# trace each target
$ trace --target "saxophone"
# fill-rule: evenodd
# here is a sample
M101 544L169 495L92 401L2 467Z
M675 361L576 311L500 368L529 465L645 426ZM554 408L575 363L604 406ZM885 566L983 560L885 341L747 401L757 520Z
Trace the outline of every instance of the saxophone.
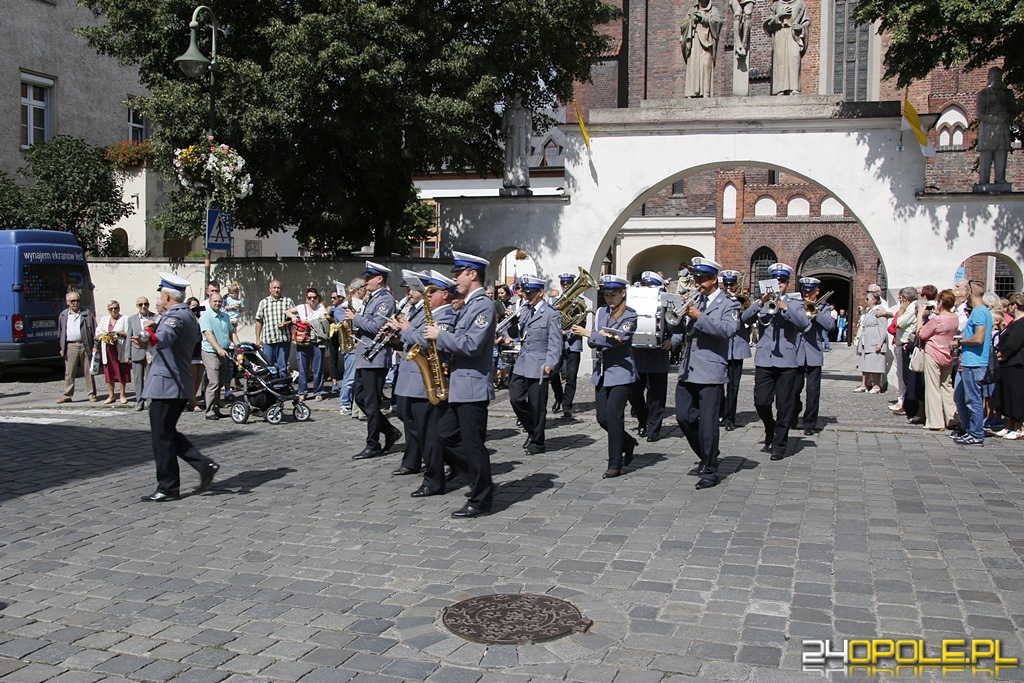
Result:
M439 405L447 400L448 395L446 374L448 369L442 364L435 340L428 340L426 354L422 353L422 349L419 343L412 346L405 356L404 361L413 361L421 372L426 390L428 400L434 405ZM433 325L434 321L428 297L424 297L422 301L425 325Z
M347 354L354 350L356 346L356 341L354 331L352 326L352 322L347 319L338 324L338 335L339 349L341 353ZM354 310L351 297L347 298L347 306L348 310Z

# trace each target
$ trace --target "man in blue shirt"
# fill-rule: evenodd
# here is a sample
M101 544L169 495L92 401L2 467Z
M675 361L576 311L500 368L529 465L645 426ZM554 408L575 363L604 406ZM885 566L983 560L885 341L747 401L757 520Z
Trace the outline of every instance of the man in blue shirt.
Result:
M987 368L991 351L993 318L989 309L983 305L984 284L972 279L968 284L969 295L972 308L960 339L954 338L950 350L960 354L960 368L955 380L954 399L964 432L953 439L960 445L984 446L984 404L982 384Z
M199 325L202 335L201 354L208 383L205 394L206 408L206 419L215 420L227 416L220 414L219 407L222 391L228 387L232 376L233 360L227 348L233 343L239 343L239 339L229 316L222 308L222 295L218 292L214 292L210 295L208 308L200 315Z

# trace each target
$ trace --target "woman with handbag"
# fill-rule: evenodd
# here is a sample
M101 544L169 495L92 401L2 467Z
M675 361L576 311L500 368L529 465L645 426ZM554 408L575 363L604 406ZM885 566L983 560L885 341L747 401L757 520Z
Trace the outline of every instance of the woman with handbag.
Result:
M296 351L296 360L299 368L298 387L298 400L305 400L308 389L313 395L316 401L322 401L324 376L323 369L324 348L313 339L312 321L327 318L327 308L321 303L319 291L312 287L306 290L306 302L286 311L286 315L294 322L292 329L292 341Z
M108 396L104 403L111 404L115 401L115 385L120 383L120 404L126 404L126 386L131 380L131 366L128 356L127 331L127 317L121 316L119 302L112 300L107 306L108 314L100 319L96 329L97 348L108 390Z
M853 391L861 393L865 392L876 394L882 393L881 387L882 377L886 371L886 357L888 350L888 339L885 308L881 304L881 298L878 293L869 291L865 296L866 308L861 318L857 349L862 377L862 384ZM873 383L873 389L868 390L868 383Z
M959 321L954 309L956 300L952 290L944 290L938 293L933 314L926 320L927 306L918 313L918 339L924 343L924 352L923 356L925 392L925 422L923 428L934 431L943 431L956 417L956 410L953 398L953 358L950 351L950 344L958 331Z

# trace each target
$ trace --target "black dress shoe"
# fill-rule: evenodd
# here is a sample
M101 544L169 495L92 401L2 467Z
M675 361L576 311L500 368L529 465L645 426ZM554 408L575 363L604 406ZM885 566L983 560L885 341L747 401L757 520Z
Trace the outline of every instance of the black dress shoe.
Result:
M421 468L413 468L401 467L391 472L391 474L395 476L413 475L421 473Z
M639 426L637 430L637 432L640 437L644 437L647 436L648 431L646 427L647 426Z
M529 455L541 454L546 452L545 446L533 443L531 443L526 449L526 453Z
M522 421L519 419L517 419L516 423L516 427L522 427Z
M660 435L656 432L647 436L647 442L652 442L650 443L656 442L660 439Z
M627 466L633 461L635 448L639 443L634 439L630 438L629 442L626 444L626 448L623 457L623 465Z
M602 478L613 478L617 477L621 475L621 470L608 469L604 474L603 472Z
M697 482L695 486L695 490L700 490L713 487L719 483L717 479L708 479L702 478Z
M556 401L553 405L551 411L555 413L562 412L562 404L560 401Z
M765 444L760 450L761 452L766 453L771 453L772 448L770 444Z
M528 450L530 446L532 443L532 437L528 436L527 437L522 446L523 450Z
M385 435L385 441L383 449L383 453L387 453L402 436L402 432L394 427L392 430Z
M726 422L725 425L725 430L727 431L731 431L735 430L735 424L731 422Z
M815 434L815 430L812 428L806 428L803 430L803 434L808 436L812 436Z
M460 509L452 513L450 517L457 518L471 518L489 513L490 510L473 506L468 503Z
M376 449L369 445L351 458L354 460L368 459L378 457L384 454L384 451L378 447Z
M771 462L772 461L779 461L784 459L784 454L782 453L773 452L770 457Z
M156 492L148 496L141 497L141 501L146 502L163 502L180 500L180 496L176 495L170 495L160 492Z
M201 473L201 479L199 484L194 491L194 493L200 493L208 489L212 483L214 478L220 467L215 463L210 463Z
M573 418L573 414L571 409L567 408L563 410L563 418L566 419L571 419Z
M429 489L425 486L421 486L413 492L409 495L414 498L431 496L437 495L441 495L444 493L441 491L433 491Z
M222 418L222 416L216 413L206 413L205 418L207 420L218 420Z

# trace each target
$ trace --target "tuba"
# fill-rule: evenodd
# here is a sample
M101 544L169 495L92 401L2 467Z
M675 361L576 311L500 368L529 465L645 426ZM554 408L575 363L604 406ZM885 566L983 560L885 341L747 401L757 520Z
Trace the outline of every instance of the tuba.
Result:
M805 313L810 318L814 318L818 316L819 307L827 302L828 300L834 293L833 291L829 291L829 292L820 297L813 302L805 301Z
M582 267L578 267L579 276L569 289L562 293L551 305L561 313L561 330L569 330L574 325L583 324L589 312L589 308L585 302L579 300L583 292L597 287L597 283L591 275Z
M442 362L436 345L436 341L428 340L425 355L420 344L413 345L405 356L404 360L414 362L422 375L428 399L432 405L439 405L447 400L448 394L446 379L447 369ZM424 297L423 306L425 325L434 325L434 320L428 298Z

